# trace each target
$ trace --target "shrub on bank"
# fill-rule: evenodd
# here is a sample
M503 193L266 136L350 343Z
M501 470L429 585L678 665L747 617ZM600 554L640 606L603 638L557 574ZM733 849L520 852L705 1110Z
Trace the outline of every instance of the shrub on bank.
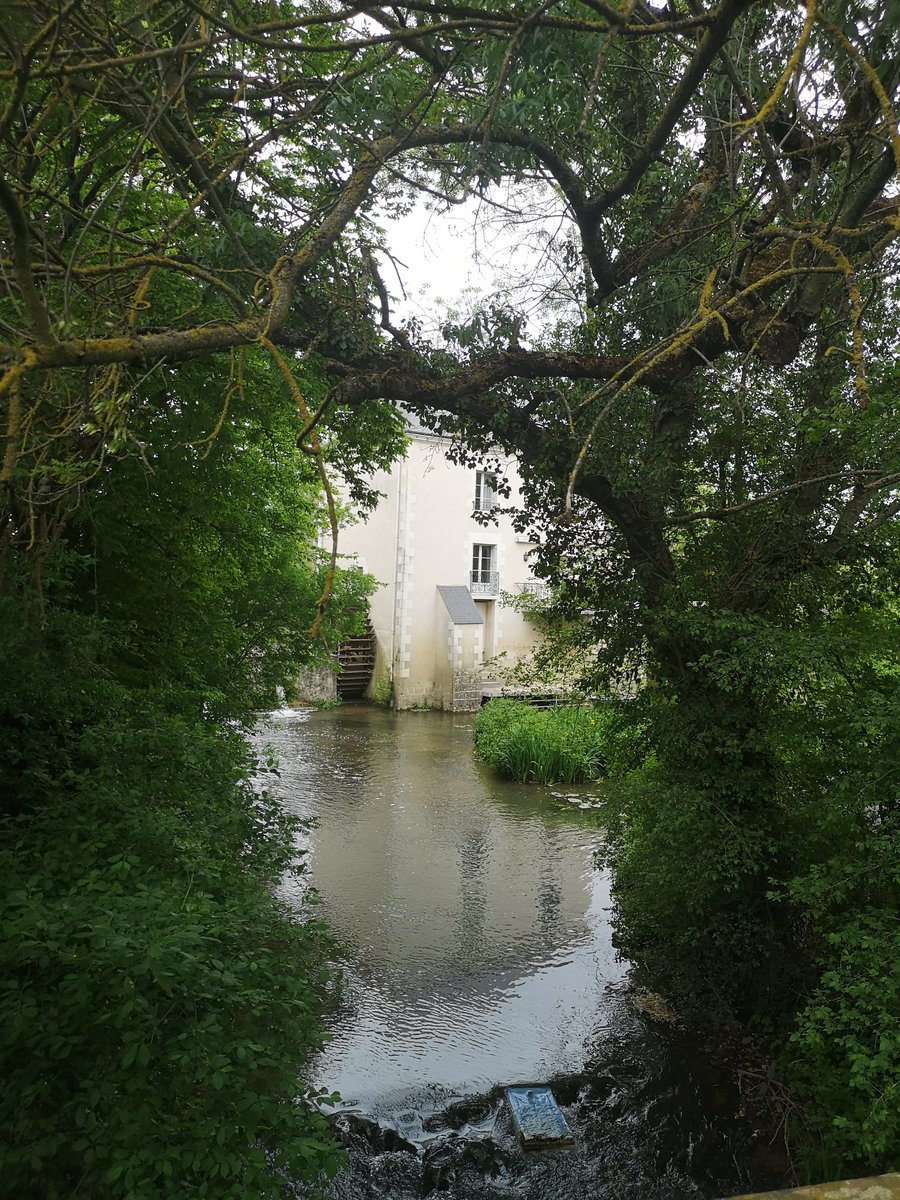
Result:
M337 1169L337 1145L301 1075L322 1042L321 1009L332 1000L331 946L309 909L288 908L277 896L279 881L295 864L293 825L276 804L251 788L255 764L239 731L325 653L324 647L355 633L368 584L360 574L337 572L319 641L310 636L326 574L314 553L320 486L315 468L295 452L302 421L292 398L248 355L241 418L225 422L221 400L228 383L214 368L194 365L133 380L126 450L103 449L102 469L85 462L85 483L68 463L63 488L50 472L39 532L29 537L26 473L9 488L0 549L0 881L4 935L0 942L0 1192L17 1200L214 1200L282 1197L289 1185Z
M598 778L606 768L614 720L612 709L604 707L564 707L540 710L523 701L499 699L490 702L476 716L474 730L477 753L500 777L524 782L577 783Z
M134 692L90 674L78 679L35 652L0 697L0 870L4 883L4 937L0 946L0 1067L6 1085L0 1103L0 1155L6 1194L27 1200L60 1200L64 1197L240 1197L245 1200L283 1195L284 1178L312 1180L337 1168L336 1149L325 1121L298 1075L323 1038L318 1013L331 995L330 944L310 910L297 914L278 900L274 887L294 860L293 827L275 802L252 792L246 781L253 764L242 736L175 702L171 691ZM40 686L49 701L41 710L27 703L31 686ZM14 641L0 604L0 628Z

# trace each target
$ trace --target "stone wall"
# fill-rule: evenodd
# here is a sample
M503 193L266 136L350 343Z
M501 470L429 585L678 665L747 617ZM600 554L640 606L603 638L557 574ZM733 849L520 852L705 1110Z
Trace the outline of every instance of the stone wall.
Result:
M326 702L333 702L337 700L337 676L335 672L327 667L310 670L301 671L296 684L295 695L297 702L310 704Z
M751 1194L730 1198L730 1200L900 1200L900 1173L841 1181L786 1190Z
M452 712L466 712L477 711L481 706L481 689L480 674L474 671L458 670L453 672Z

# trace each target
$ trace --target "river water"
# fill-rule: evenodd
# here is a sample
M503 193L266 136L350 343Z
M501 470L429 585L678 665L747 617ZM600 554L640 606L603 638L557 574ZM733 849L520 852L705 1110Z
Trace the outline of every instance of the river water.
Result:
M618 960L611 939L609 882L592 861L603 834L594 815L575 809L552 788L499 782L472 755L471 718L439 713L392 713L374 707L352 706L330 711L280 710L260 725L257 744L274 749L281 768L273 787L288 810L314 824L301 843L322 912L340 948L345 982L342 1004L329 1018L330 1043L312 1065L312 1084L341 1094L334 1107L335 1127L349 1150L348 1166L330 1188L338 1200L527 1196L533 1200L565 1200L582 1192L595 1200L660 1200L723 1196L776 1184L727 1073L711 1065L678 1029L648 1017L636 1003L627 964ZM577 1139L575 1150L522 1155L514 1139L501 1093L504 1084L550 1082Z

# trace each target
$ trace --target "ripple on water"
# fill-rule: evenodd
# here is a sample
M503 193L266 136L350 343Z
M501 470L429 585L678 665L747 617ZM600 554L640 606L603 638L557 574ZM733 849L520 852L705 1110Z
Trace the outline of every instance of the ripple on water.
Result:
M341 1095L357 1112L343 1133L351 1152L349 1166L332 1187L334 1200L397 1200L439 1193L454 1198L521 1196L545 1200L588 1194L608 1200L667 1200L748 1190L754 1179L735 1158L736 1134L716 1108L675 1031L658 1032L622 998L627 967L616 959L607 916L611 905L607 879L593 868L600 833L578 808L560 810L548 789L497 782L473 760L470 726L456 715L407 716L359 707L327 712L282 711L271 716L257 739L274 747L282 764L276 790L287 808L316 824L301 840L322 911L345 955L346 997L330 1021L331 1041L313 1063L313 1084ZM500 1099L503 1084L553 1079L579 1143L576 1151L521 1157Z

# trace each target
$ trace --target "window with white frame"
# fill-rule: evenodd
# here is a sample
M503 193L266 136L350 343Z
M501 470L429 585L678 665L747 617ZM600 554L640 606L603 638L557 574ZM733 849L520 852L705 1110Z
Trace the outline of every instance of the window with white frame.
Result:
M480 470L476 472L474 510L481 512L489 512L494 507L496 496L496 476L489 472Z
M495 559L496 546L489 544L473 544L471 580L474 585L488 585L492 583L496 572Z

